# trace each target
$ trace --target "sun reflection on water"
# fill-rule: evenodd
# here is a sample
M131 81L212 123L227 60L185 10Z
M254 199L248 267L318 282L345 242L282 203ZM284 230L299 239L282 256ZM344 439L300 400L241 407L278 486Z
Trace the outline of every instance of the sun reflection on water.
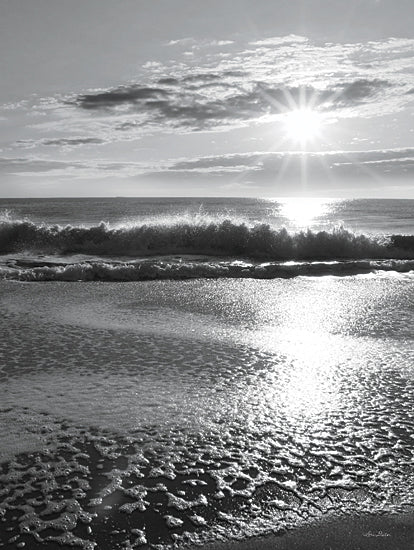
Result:
M298 228L305 228L314 225L319 225L329 223L330 214L333 212L336 201L332 199L320 198L286 198L278 201L280 208L279 214L286 220L288 224Z
M286 374L284 393L284 404L286 413L294 417L303 417L307 418L325 414L339 407L338 373L335 368L337 353L337 342L332 338L310 332L295 337L295 343L289 347L294 358L292 366Z
M341 375L336 367L341 344L337 337L310 331L288 331L284 334L278 333L277 342L274 334L269 330L256 335L266 349L271 349L273 338L275 351L281 360L275 361L273 369L269 370L266 377L253 391L259 396L262 402L275 411L282 412L287 421L295 424L298 420L307 421L312 421L340 408L340 385Z

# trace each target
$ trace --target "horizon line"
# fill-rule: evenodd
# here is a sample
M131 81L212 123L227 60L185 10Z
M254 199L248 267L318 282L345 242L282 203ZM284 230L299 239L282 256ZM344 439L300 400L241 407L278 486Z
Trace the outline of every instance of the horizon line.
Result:
M0 196L0 200L59 200L82 199L86 200L101 199L191 199L243 199L247 200L251 199L262 200L284 200L288 199L303 200L333 200L337 201L346 200L414 200L414 196L410 197L393 196L395 197L383 196L373 197L363 196L359 197L355 196L342 196L338 197L332 196L302 196L298 195L274 196L249 196L227 195L163 195L141 195L91 196L77 196L29 196L25 197L7 196Z

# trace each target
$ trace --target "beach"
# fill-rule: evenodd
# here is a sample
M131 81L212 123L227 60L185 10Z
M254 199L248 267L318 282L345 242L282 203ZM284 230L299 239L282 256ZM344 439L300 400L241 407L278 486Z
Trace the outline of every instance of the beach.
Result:
M163 262L163 277L154 272L151 280L107 281L104 268L122 260L108 256L92 259L49 249L71 230L48 224L40 228L47 239L3 255L0 288L1 319L0 374L1 546L9 548L44 548L77 547L85 549L199 547L215 550L250 549L409 548L412 541L414 389L412 373L414 354L412 327L414 322L413 275L408 259L386 260L365 258L348 274L345 266L354 260L308 261L309 265L323 264L317 275L301 275L295 269L304 263L205 256L201 259L213 266L250 264L255 269L241 277L228 275L171 277L166 264L199 265L200 256L151 256L152 262ZM92 281L83 276L92 262L104 278ZM397 232L399 221L388 223L384 232ZM277 276L276 268L294 270L287 276ZM262 277L267 264L273 268L273 276ZM122 259L124 270L137 258ZM66 281L68 269L77 275ZM65 274L58 281L49 274ZM79 224L83 236L88 227Z
M0 462L0 550L414 550L414 1L235 0L6 0L0 1Z
M414 523L412 513L407 515L359 516L354 515L344 518L322 522L286 533L279 536L272 536L253 539L246 541L206 546L206 550L264 550L328 550L332 549L339 550L348 550L349 548L361 550L387 550L391 548L399 550L405 550L412 547L412 543L414 539Z
M131 544L207 543L216 540L247 539L272 532L284 532L325 517L391 513L404 515L412 505L412 407L413 401L411 320L412 310L412 277L387 275L382 277L338 278L305 278L271 281L214 281L117 283L2 283L3 352L9 359L2 373L2 459L12 460L2 480L6 487L6 524L14 528L6 536L31 545L34 536L89 548L94 541L101 548L120 547L129 540ZM367 536L362 541L367 549L372 542ZM284 536L275 539L283 547Z
M0 2L0 488L0 550L414 550L414 0L282 0L210 0L4 0Z

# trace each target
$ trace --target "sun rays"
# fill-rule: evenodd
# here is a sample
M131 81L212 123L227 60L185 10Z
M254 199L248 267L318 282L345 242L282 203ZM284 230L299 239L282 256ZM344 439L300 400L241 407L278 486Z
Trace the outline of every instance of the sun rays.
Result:
M379 179L377 174L363 163L357 162L346 151L342 151L337 140L339 119L332 107L343 92L336 91L331 94L322 94L316 86L307 86L284 90L282 98L278 98L264 89L262 93L268 104L270 111L275 114L270 115L271 122L274 126L274 139L270 148L272 152L281 152L283 158L279 168L275 173L274 183L276 187L284 183L284 175L295 173L300 187L296 192L308 194L308 181L311 176L310 171L314 175L316 165L321 178L325 179L334 189L337 184L330 160L330 156L326 151L341 152L345 159L349 159L349 163L354 165L369 178Z

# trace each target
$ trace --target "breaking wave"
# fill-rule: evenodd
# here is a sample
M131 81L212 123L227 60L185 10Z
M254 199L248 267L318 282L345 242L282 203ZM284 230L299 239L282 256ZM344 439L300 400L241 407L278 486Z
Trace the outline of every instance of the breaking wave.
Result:
M377 261L363 260L324 262L253 263L236 261L220 261L204 260L192 261L188 259L180 260L172 258L168 260L153 259L136 262L115 262L89 261L52 265L49 261L42 265L37 262L12 260L0 268L0 278L13 280L28 281L135 281L172 279L181 280L200 278L248 278L263 279L290 278L300 276L321 276L325 275L340 276L346 276L379 272L414 273L414 260L393 260Z
M237 220L208 218L155 220L146 223L115 226L103 222L94 226L69 225L65 226L34 222L27 219L14 219L8 213L0 218L0 278L29 281L133 281L161 279L222 278L285 278L303 275L351 275L381 271L393 271L404 273L414 270L414 235L371 236L353 233L341 226L328 231L304 231L292 233L283 228L274 228L267 224L249 225Z
M399 235L377 238L355 234L342 227L337 227L330 231L305 231L290 233L284 228L273 228L267 224L248 225L227 220L220 221L202 220L191 222L154 223L113 227L105 223L90 227L66 225L37 224L29 220L15 220L5 217L0 223L0 254L5 254L24 251L51 254L86 254L106 257L111 256L138 257L183 254L195 254L274 261L304 261L370 259L414 259L414 236Z

